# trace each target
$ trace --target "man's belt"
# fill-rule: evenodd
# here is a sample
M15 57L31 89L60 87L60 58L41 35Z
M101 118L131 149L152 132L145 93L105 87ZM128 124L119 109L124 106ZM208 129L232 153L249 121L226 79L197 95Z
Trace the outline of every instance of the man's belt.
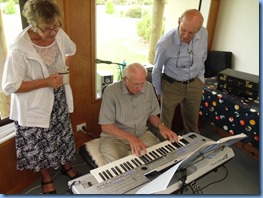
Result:
M176 82L184 84L188 84L192 82L193 80L194 82L194 78L186 81L181 81L175 80L175 79L170 77L164 73L162 75L162 79L163 79L169 82L170 83Z

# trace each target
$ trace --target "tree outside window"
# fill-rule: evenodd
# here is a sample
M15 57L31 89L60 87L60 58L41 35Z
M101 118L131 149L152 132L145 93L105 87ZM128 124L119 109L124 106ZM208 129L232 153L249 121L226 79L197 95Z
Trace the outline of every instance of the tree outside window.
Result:
M102 70L107 75L113 75L113 82L121 80L121 72L125 64L129 64L134 62L138 62L142 64L147 64L148 62L149 45L150 35L153 0L105 0L107 1L97 0L96 5L96 58L103 61L97 61L96 70L97 68L97 89L96 87L97 94L97 98L101 98L101 94L98 94L98 89L100 92L101 84L100 75ZM112 62L112 64L108 63Z

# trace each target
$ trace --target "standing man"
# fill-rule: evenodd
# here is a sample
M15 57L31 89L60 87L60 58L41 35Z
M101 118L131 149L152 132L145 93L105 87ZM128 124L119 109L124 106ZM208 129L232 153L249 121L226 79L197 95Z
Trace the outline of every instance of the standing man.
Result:
M207 42L208 38L206 29L202 27L203 21L203 16L197 9L191 9L184 12L179 19L177 28L170 31L162 38L160 40L157 45L153 71L152 74L152 81L157 94L161 100L161 119L169 129L170 127L171 129L174 112L176 107L180 102L184 126L185 133L194 132L199 133L198 124L199 112L204 81L204 75L205 69L204 65L207 55Z

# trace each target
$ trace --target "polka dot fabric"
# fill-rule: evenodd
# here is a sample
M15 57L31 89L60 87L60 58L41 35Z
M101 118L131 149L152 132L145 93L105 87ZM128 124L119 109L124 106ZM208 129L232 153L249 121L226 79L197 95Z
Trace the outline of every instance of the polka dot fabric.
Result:
M250 144L259 149L259 100L248 99L228 94L228 93L217 90L217 81L215 77L206 79L206 81L203 92L201 105L200 112L202 119L206 120L219 127L232 135L236 134L245 133L248 137L242 142Z

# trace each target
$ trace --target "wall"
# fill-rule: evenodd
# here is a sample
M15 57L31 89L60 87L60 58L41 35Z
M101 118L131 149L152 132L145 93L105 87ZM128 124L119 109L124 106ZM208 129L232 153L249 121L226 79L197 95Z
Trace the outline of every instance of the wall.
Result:
M234 61L233 63L234 69L252 74L259 75L259 0L221 0L219 12L215 34L212 49L217 50L228 51L232 51L234 56Z
M174 28L178 26L178 19L185 10L190 9L199 9L199 6L200 0L167 0L167 4L165 8L165 19L166 17L165 24L165 29L164 31L165 33ZM202 1L201 8L200 10L204 18L203 26L206 28L208 19L211 0L204 0L206 1Z
M28 186L38 178L39 178L41 174L26 170L24 171L20 171L16 170L16 157L15 142L14 138L13 138L1 144L0 145L0 158L1 162L0 177L1 178L0 183L0 193L3 194L16 194L20 192L26 187Z
M201 2L201 12L204 18L204 21L203 26L207 28L208 34L208 50L211 50L212 45L213 41L216 24L219 9L221 0L207 0L203 1L199 0L167 0L167 4L165 10L165 22L164 33L165 33L172 29L177 27L178 25L178 19L185 10L194 8L199 10L199 6L200 2Z
M199 0L167 0L167 4L165 6L165 24L164 33L166 33L172 29L178 27L178 20L181 15L185 10L194 8L197 9L198 9L199 4Z
M73 59L73 63L69 69L70 73L70 83L73 91L74 101L74 111L71 117L72 125L75 132L75 138L77 146L78 147L91 138L81 132L76 132L76 125L83 123L86 123L89 131L95 135L93 136L99 136L101 131L98 122L98 117L100 105L101 100L95 100L95 48L95 18L95 1L89 0L90 1L82 0L64 0L65 4L65 29L71 38L76 44L77 48L77 52Z
M259 75L259 0L220 0L220 6L217 20L212 21L216 26L214 35L210 34L211 46L209 43L209 48L213 50L232 51L234 56L233 61L233 68L237 70L258 75ZM168 0L165 11L166 15L165 24L165 32L166 32L178 26L178 18L185 9L194 8L198 8L199 0ZM204 0L202 2L201 12L204 16L204 26L206 26L208 17L207 6L210 6L210 1Z

